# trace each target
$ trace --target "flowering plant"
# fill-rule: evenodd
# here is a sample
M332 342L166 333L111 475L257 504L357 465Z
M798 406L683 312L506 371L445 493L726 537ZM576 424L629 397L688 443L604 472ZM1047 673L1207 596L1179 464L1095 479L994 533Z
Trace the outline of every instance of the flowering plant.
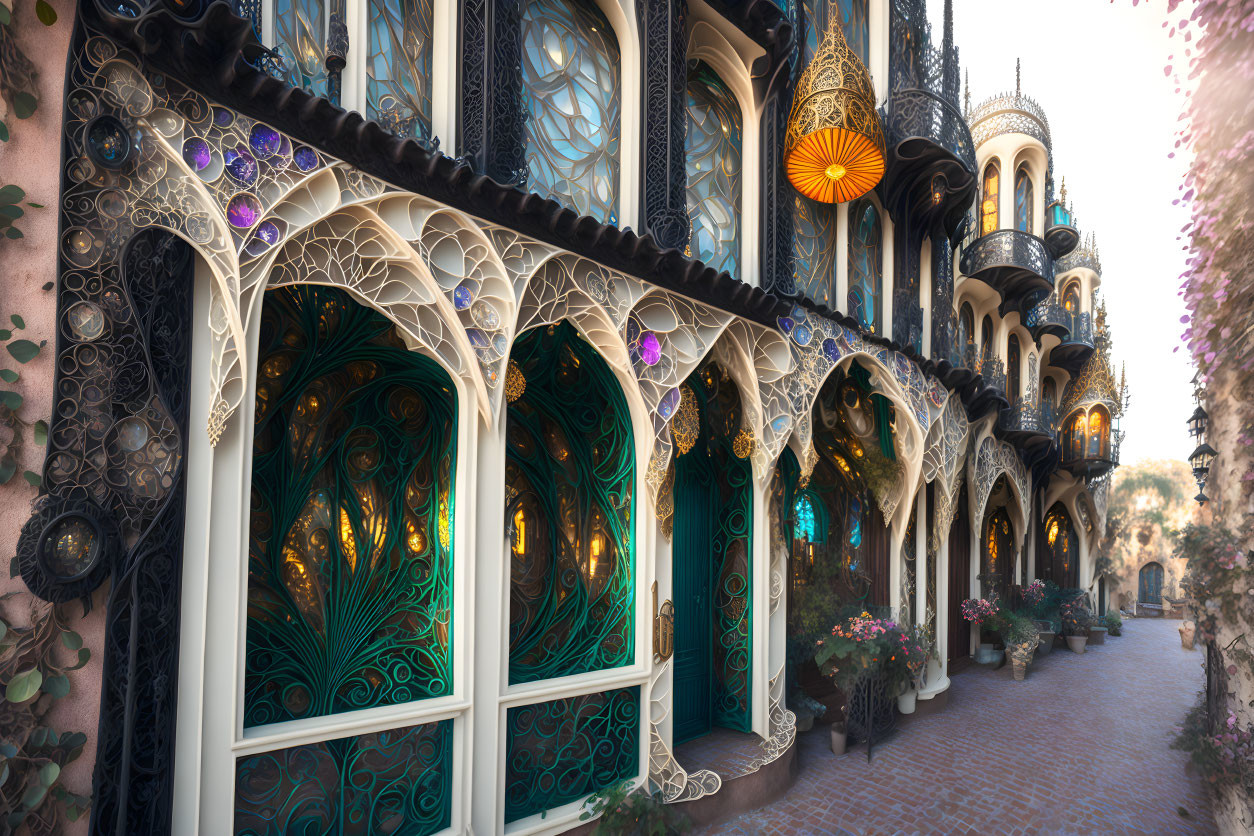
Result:
M1087 606L1084 596L1078 596L1060 605L1060 613L1064 635L1075 636L1086 635L1093 622L1093 617Z
M1248 795L1254 795L1254 726L1241 727L1235 714L1230 710L1226 718L1219 726L1217 733L1211 734L1208 725L1206 704L1203 698L1186 716L1184 723L1176 729L1177 735L1171 747L1188 753L1206 781L1215 787L1238 787Z
M993 621L998 615L1000 608L996 595L992 595L989 599L965 599L961 605L961 614L964 619L978 625Z
M817 640L814 660L823 674L832 678L847 696L859 678L866 672L884 668L889 661L894 662L902 630L894 621L874 617L864 611L844 619L832 628L830 636Z
M1023 588L1022 593L1025 606L1034 609L1045 599L1045 582L1039 579L1035 579L1029 584Z

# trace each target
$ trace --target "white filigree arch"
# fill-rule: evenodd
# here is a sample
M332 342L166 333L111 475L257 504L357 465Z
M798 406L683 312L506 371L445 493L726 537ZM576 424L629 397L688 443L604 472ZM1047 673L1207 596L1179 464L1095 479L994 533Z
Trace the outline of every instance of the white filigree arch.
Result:
M998 478L1004 474L1017 504L1009 506L1010 515L1016 531L1016 549L1021 548L1025 538L1029 515L1031 491L1029 475L1015 449L1011 445L997 441L991 434L986 434L977 443L975 454L968 459L969 497L972 524L977 526L982 524L987 503Z

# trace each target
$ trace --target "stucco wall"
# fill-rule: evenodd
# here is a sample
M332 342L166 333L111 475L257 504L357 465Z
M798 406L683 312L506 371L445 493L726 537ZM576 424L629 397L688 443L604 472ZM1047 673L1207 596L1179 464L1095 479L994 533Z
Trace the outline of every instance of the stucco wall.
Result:
M49 0L60 16L55 26L45 27L34 17L34 2L18 0L14 18L18 44L36 67L39 105L33 117L20 121L7 114L4 119L10 130L10 142L0 144L0 183L18 185L27 192L27 199L46 208L30 210L17 222L25 237L17 240L0 239L0 320L8 328L10 314L20 314L27 328L20 335L35 341L48 340L48 345L36 360L20 366L6 352L0 353L0 366L20 370L21 380L13 387L25 397L19 415L28 422L49 418L52 408L53 363L51 350L55 340L55 292L40 289L56 279L60 138L64 76L75 7L71 0ZM89 737L82 756L62 773L65 787L74 793L89 793L95 756L104 627L104 589L97 591L91 613L84 618L81 607L73 603L66 607L67 620L83 637L93 656L83 669L70 673L71 694L57 702L48 720L57 731L82 731ZM23 470L42 472L44 449L28 437L16 474L0 491L0 594L17 591L22 594L0 604L8 618L18 623L28 617L30 596L20 578L10 579L7 568L36 492L20 475ZM86 819L82 819L65 832L86 833Z

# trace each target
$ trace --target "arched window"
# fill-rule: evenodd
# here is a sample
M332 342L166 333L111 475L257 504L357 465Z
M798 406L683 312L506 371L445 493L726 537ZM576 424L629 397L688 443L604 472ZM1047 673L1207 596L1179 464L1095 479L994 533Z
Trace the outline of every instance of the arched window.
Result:
M1073 280L1067 284L1064 290L1062 300L1064 309L1069 313L1076 314L1080 312L1080 285L1078 280Z
M702 62L693 62L688 72L686 154L688 211L691 225L689 255L716 269L725 271L735 278L739 277L741 178L741 128L740 107L729 89L712 69Z
M1015 228L1020 231L1031 233L1033 229L1033 184L1026 166L1021 166L1016 173L1015 182Z
M369 0L367 12L366 117L377 121L395 134L424 139L431 138L433 0Z
M987 358L993 356L993 348L992 344L993 336L993 326L991 316L987 315L982 319L980 336L981 344L980 349L982 357Z
M1043 561L1042 570L1043 578L1052 580L1061 587L1074 588L1078 586L1079 541L1069 514L1061 503L1056 503L1045 517L1043 528L1047 559Z
M305 90L316 96L326 96L328 91L325 58L327 16L325 0L275 0L273 21L274 45L282 62L284 83Z
M1105 458L1108 453L1110 424L1106 410L1100 406L1096 406L1090 412L1088 421L1087 449L1089 458Z
M1013 405L1020 396L1021 374L1020 344L1017 335L1012 333L1009 337L1006 366L1007 380L1007 388L1006 392L1009 402Z
M1056 405L1057 391L1057 385L1053 377L1046 377L1042 385L1042 396L1043 402L1052 406Z
M1162 604L1163 567L1157 562L1147 564L1139 570L1138 601L1142 603Z
M970 303L964 302L960 308L959 317L959 332L958 341L963 361L968 363L973 362L976 355L975 340L975 330L973 309Z
M234 832L269 832L281 821L307 831L314 823L354 820L363 832L436 832L449 825L454 720L416 721L423 701L453 694L453 484L456 472L456 396L450 378L436 362L408 348L392 321L334 288L298 284L266 292L261 317L252 464L241 725L262 737L234 762ZM296 740L280 731L286 723L316 720Z
M857 319L862 326L873 332L877 331L881 295L882 273L882 229L879 213L874 204L868 198L860 198L852 203L849 209L848 278L848 314Z
M794 537L808 542L815 542L817 538L815 507L808 494L803 493L798 498L794 506Z
M1063 458L1067 461L1077 461L1084 458L1087 426L1087 417L1083 410L1079 410L1067 421L1064 436Z
M526 116L524 136L529 190L564 203L582 215L590 215L611 224L617 223L617 204L619 196L620 92L620 51L609 22L591 0L528 0L522 9L522 90Z
M509 683L528 682L629 665L633 659L634 550L632 537L634 473L634 447L627 404L611 369L574 327L565 321L532 330L518 338L510 355L525 383L524 392L507 407L505 480L509 505L505 522L512 547L509 646Z
M805 39L803 59L807 62L814 56L831 20L832 13L838 15L844 37L851 48L865 64L869 61L869 0L803 0L803 10L805 17Z
M1008 602L1009 587L1012 583L1016 559L1012 524L1004 508L998 508L990 514L986 520L983 542L982 588L985 595L996 593L1003 602Z
M987 235L997 230L999 225L998 215L999 211L999 167L997 161L992 161L985 167L983 179L983 190L981 204L981 235Z

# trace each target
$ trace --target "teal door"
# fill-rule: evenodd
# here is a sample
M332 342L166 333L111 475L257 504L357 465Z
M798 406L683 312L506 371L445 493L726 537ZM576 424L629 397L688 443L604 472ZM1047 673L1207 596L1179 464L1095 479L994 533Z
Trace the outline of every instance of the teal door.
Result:
M708 733L712 724L712 570L713 510L716 505L716 495L708 457L699 449L677 458L674 488L675 508L672 567L673 597L675 609L674 689L674 742L678 744Z

